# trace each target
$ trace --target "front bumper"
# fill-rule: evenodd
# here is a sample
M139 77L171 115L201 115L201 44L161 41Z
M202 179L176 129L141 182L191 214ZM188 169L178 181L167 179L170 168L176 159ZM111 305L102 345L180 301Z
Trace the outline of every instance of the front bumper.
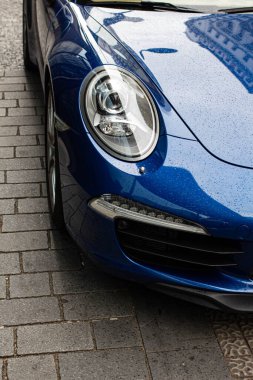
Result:
M196 142L165 136L160 137L161 153L165 148L165 160L162 154L151 157L146 162L147 173L143 175L139 174L138 165L119 162L109 157L97 147L93 150L92 146L70 131L64 140L60 140L59 148L60 154L62 190L66 224L71 234L86 253L106 271L114 275L145 284L146 286L169 292L169 286L173 295L183 294L192 300L196 298L201 304L207 297L212 304L238 310L251 310L250 300L253 295L253 282L251 278L253 271L253 217L252 171L223 163L210 155ZM158 208L167 213L191 220L197 225L202 226L211 235L221 239L231 239L244 244L244 254L239 257L241 271L225 270L218 268L208 271L203 270L181 269L172 267L158 268L148 264L138 262L127 255L119 242L114 220L90 207L89 201L106 193L117 194L153 208ZM230 301L231 306L227 306L228 295L230 300L235 298L247 300L237 307ZM180 291L176 291L175 287L179 287ZM249 303L248 309L244 304ZM83 149L84 144L88 149ZM87 141L91 138L87 135Z
M116 232L115 221L107 215L103 215L94 208L89 205L87 210L85 219L82 219L80 233L75 235L69 226L70 231L74 238L82 248L96 264L112 275L132 281L141 283L148 287L178 298L216 309L224 309L245 312L253 312L253 282L249 276L220 268L212 268L208 270L200 268L192 270L191 268L183 270L173 267L157 268L151 265L144 263L139 263L129 257L124 251L121 246Z

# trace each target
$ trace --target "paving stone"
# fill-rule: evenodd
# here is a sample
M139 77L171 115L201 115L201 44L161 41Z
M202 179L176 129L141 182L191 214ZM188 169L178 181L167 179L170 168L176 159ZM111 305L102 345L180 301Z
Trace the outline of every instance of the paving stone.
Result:
M148 355L149 362L152 375L155 380L197 380L203 379L214 380L227 380L231 379L227 368L221 354L218 350L208 349L201 349L183 350L166 352L150 353Z
M39 115L44 116L45 114L45 108L43 107L36 107L36 115Z
M0 116L6 116L6 109L4 108L0 108Z
M138 324L135 318L131 317L125 317L123 318L116 318L93 321L93 326L96 343L98 349L111 348L128 347L141 346L142 342Z
M0 77L0 85L3 84L24 84L28 82L28 78L24 75L25 76L16 76L18 77L12 76L6 76Z
M16 157L44 157L45 155L45 146L18 146L20 147L16 147Z
M91 350L94 346L89 322L77 322L73 323L66 322L58 324L45 324L41 325L18 327L18 354L44 353L45 352L60 352L84 350Z
M3 126L1 127L0 128L0 135L1 137L6 136L16 136L18 131L18 127L14 126Z
M10 276L10 297L13 298L30 297L37 296L50 295L49 278L48 273L36 273L34 274L22 274L18 275Z
M224 356L227 357L237 357L251 355L251 352L244 338L225 338L221 340L220 339L219 343ZM249 339L248 343L252 348L251 343Z
M35 231L42 230L46 230L52 228L52 225L49 214L18 214L14 215L4 215L3 217L3 221L2 232L26 231L30 231L35 230Z
M5 137L1 136L0 139L0 146L7 146L7 147L27 145L37 145L36 137L34 136L7 136Z
M19 257L18 253L3 253L5 254L0 254L0 273L1 275L5 274L13 274L20 273L20 270Z
M14 206L15 202L14 199L0 199L0 215L5 214L13 214L14 212Z
M30 324L34 323L51 322L60 320L60 315L58 303L57 299L54 297L39 297L35 298L20 298L8 300L0 300L0 325L8 325L6 326L17 325Z
M0 117L0 126L7 126L11 125L15 126L30 125L41 124L41 116L9 116L7 117ZM1 84L0 87L1 89Z
M243 338L241 329L240 328L238 324L239 323L232 322L234 323L230 322L222 321L224 322L217 322L213 323L213 327L216 335L219 341L223 340L224 339L230 339Z
M24 84L1 84L0 82L0 91L8 92L9 91L13 91L17 92L19 91L23 91L25 88Z
M47 192L47 185L43 183L41 185L42 192L42 196L46 196L48 195ZM52 248L56 248L56 246L57 245L58 245L57 249L58 247L60 250L59 246L59 242L57 238L56 239L56 235L55 235L51 237L51 240L55 246ZM63 239L64 241L66 240L64 239Z
M4 75L7 77L25 77L33 77L37 78L37 74L36 76L35 73L27 71L24 69L11 69L11 70L7 68L5 71Z
M147 351L167 351L177 349L190 349L196 347L210 347L217 348L216 339L212 328L203 312L203 308L193 305L175 300L166 296L145 290L138 293L136 289L133 295L142 336Z
M0 159L7 158L13 158L14 156L14 148L10 147L11 148L7 147L0 147Z
M81 380L85 379L94 380L116 380L120 379L123 380L138 379L142 380L149 379L148 371L146 365L144 352L138 348L132 348L128 349L109 350L95 351L90 351L79 353L72 353L60 354L59 356L61 380Z
M35 356L31 356L11 358L8 361L8 379L11 380L57 380L57 376L54 361L53 355L37 355Z
M8 111L8 116L24 116L35 115L35 108L30 107L22 108L16 107L18 108L9 108Z
M131 297L128 292L122 291L109 291L105 292L87 292L83 294L75 295L67 295L62 297L65 318L69 320L82 320L100 318L106 318L126 316L131 316L134 314L134 310Z
M0 108L12 107L16 107L17 105L17 101L15 100L7 100L3 99L5 100L0 100Z
M32 82L28 83L25 85L26 91L40 91L42 90L41 83L37 82L38 83L30 83Z
M6 280L4 276L0 276L0 298L2 299L6 298Z
M48 251L41 251L23 252L23 263L24 271L27 272L55 271L66 270L71 270L80 269L81 265L80 258L78 251L62 250L52 250Z
M241 329L245 337L253 337L253 321L241 321L240 324Z
M5 181L5 176L3 171L0 171L0 183L4 183Z
M1 184L0 187L0 199L9 198L15 198L38 197L40 194L40 189L39 184Z
M240 378L242 379L247 378L248 380L249 376L251 379L253 376L253 357L251 356L244 356L246 357L228 358L227 361L232 376L237 379Z
M86 291L103 290L112 290L121 289L127 286L126 282L116 279L108 275L103 273L95 268L89 267L86 271L70 272L61 272L53 273L53 283L55 294L81 293Z
M48 240L46 231L31 231L27 232L23 232L5 233L0 233L0 252L5 252L24 251L29 250L44 249L48 248Z
M41 169L39 170L26 170L12 171L8 171L7 174L7 183L28 183L45 182L46 180L46 174L45 169Z
M43 125L34 125L32 126L21 126L19 127L20 135L40 135L44 133L45 131L45 126Z
M49 212L48 199L46 198L25 198L23 199L19 199L18 202L18 212L21 213L39 213L37 212L45 213Z
M42 95L41 91L23 91L17 92L13 91L15 92L6 92L4 95L6 100L7 99L28 99L37 98L42 99Z
M0 330L0 356L2 357L6 356L10 356L14 354L14 338L13 329L11 328L7 328L1 327Z
M19 106L22 107L37 107L35 106L39 107L44 105L44 103L42 99L40 98L38 99L20 99L19 102ZM1 107L1 103L0 101L0 105Z
M39 144L41 145L45 145L45 136L44 135L40 135L38 136L39 140Z
M39 158L32 158L34 159L26 158L15 158L11 159L1 159L0 164L0 170L14 170L19 169L17 170L28 169L26 170L33 169L41 169L41 162Z
M76 249L77 247L76 245L69 235L65 233L58 231L50 231L50 236L51 248L54 249L67 249L71 248L72 249ZM47 194L42 194L45 195Z

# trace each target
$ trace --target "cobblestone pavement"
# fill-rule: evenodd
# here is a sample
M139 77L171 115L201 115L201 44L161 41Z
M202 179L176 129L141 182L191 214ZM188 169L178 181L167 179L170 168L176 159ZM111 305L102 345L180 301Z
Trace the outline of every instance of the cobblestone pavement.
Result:
M5 0L0 5L0 220L0 353L3 379L16 380L44 379L48 380L107 379L122 379L223 380L232 378L253 379L253 316L216 313L154 293L137 285L131 285L103 274L87 261L82 265L77 247L68 237L55 230L50 220L46 196L44 150L43 103L38 77L27 73L22 69L21 28L22 0Z

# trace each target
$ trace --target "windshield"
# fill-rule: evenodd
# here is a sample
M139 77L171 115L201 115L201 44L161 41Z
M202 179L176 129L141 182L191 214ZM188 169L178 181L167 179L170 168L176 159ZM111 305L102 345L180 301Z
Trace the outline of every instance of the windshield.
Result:
M100 6L103 4L108 4L117 6L125 4L128 5L132 4L132 6L136 5L144 5L153 4L154 6L158 5L160 6L164 5L168 8L176 9L180 10L194 10L200 12L206 12L208 13L226 10L230 11L234 9L240 12L244 9L248 12L253 12L253 0L76 0L74 2L85 4L99 4Z
M240 8L244 8L253 7L253 0L177 0L167 1L165 0L164 3L171 3L176 6L178 7L182 7L198 9L206 10L206 9L210 10L210 9L214 10L225 9ZM160 2L160 0L151 0L152 2L153 3Z
M171 3L176 6L190 7L197 6L195 7L204 6L208 6L208 7L212 6L220 9L223 8L234 8L249 7L253 6L253 0L177 0L167 1L165 0L164 3ZM152 2L160 2L160 0L152 0Z

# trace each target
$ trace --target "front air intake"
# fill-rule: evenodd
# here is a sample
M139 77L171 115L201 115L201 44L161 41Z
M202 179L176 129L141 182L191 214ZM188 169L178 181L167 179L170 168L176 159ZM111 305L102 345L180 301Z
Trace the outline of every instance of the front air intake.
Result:
M151 265L157 267L183 267L188 269L193 268L232 267L237 266L237 256L243 253L240 243L233 240L213 237L209 235L202 235L184 231L177 230L126 219L120 218L115 221L118 239L122 249L127 256L138 263Z

